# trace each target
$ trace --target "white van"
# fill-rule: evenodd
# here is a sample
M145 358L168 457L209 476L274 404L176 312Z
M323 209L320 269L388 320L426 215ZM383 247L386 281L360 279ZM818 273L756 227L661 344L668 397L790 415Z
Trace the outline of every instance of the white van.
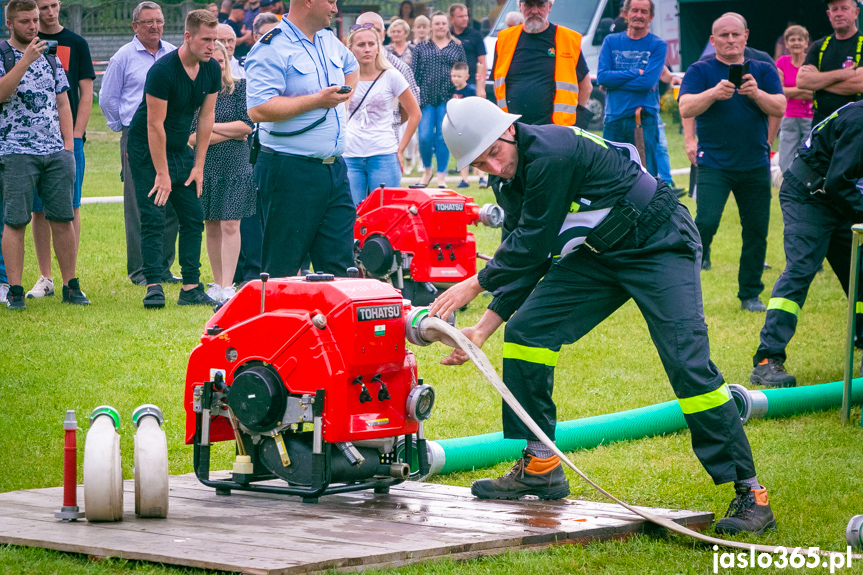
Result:
M549 18L550 22L564 26L582 34L582 52L595 82L599 51L603 40L611 31L612 22L618 15L622 0L557 0L553 6ZM651 27L651 31L665 40L669 46L667 63L676 71L680 71L679 30L677 0L654 0L656 11ZM494 49L498 32L506 27L505 18L509 12L518 11L518 0L508 0L501 10L497 22L491 23L491 29L485 39L489 72L493 67ZM589 107L594 116L591 129L599 129L602 125L605 103L604 91L595 88L592 93ZM493 100L493 84L490 72L487 84L487 93Z

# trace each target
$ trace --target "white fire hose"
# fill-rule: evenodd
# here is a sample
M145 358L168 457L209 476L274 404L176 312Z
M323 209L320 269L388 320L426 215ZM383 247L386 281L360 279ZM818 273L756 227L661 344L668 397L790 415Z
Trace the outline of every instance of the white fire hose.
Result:
M742 543L709 536L690 529L671 520L625 503L594 482L569 459L540 428L519 403L501 379L483 352L478 348L460 331L439 318L427 315L414 322L411 341L418 338L426 344L438 342L453 348L463 350L483 376L488 380L523 423L527 426L539 440L556 454L563 462L597 491L633 513L653 523L672 531L704 542L712 545L749 551L753 550L766 553L776 553L784 550L788 554L810 555L809 551L802 553L796 548ZM820 556L840 556L861 559L863 554L849 554L842 552L818 550Z

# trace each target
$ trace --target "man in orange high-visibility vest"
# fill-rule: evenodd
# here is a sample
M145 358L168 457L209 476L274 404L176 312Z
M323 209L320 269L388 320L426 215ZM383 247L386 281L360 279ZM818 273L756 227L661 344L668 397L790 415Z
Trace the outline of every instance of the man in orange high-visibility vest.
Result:
M535 125L552 124L571 126L576 124L577 112L585 116L589 114L586 107L592 88L589 70L581 52L581 34L561 26L549 23L548 18L552 5L550 0L528 0L518 3L525 20L524 24L505 29L498 34L494 62L494 86L495 100L500 108L509 113L521 114L522 122Z

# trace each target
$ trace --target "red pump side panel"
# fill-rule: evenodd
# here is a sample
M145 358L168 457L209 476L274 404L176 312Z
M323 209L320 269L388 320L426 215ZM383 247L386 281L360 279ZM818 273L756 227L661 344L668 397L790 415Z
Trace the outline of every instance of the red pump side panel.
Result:
M456 283L476 274L476 248L474 235L467 230L468 225L478 223L479 209L472 198L446 189L377 188L359 205L355 227L355 237L363 248L366 239L372 236L386 236L394 249L413 256L410 267L410 274L413 281L439 283Z
M226 370L226 383L230 385L238 369L251 361L266 362L277 370L290 394L314 394L317 389L324 389L323 436L327 442L353 441L416 433L417 423L406 418L406 399L417 380L416 364L411 352L406 349L404 318L406 306L399 292L381 281L364 279L342 279L314 283L300 278L271 279L266 285L265 314L260 313L261 281L250 282L207 323L207 329L217 326L223 330L216 335L204 335L190 357L185 388L186 442L191 443L195 434L194 387L211 380L211 369ZM226 417L215 417L211 427L211 441L231 440L235 437ZM353 383L359 375L373 397L371 402L359 403L361 385ZM380 383L371 381L376 376L387 386L391 399L379 402ZM318 313L326 317L326 326L319 330L310 319Z

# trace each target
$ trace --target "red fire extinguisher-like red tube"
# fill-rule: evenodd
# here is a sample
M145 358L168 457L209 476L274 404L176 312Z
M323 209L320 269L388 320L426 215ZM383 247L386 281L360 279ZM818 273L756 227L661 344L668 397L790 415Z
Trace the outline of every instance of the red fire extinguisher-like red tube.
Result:
M75 521L84 517L84 512L79 510L77 503L77 443L76 436L78 428L74 410L67 410L64 422L65 437L64 442L64 498L62 508L54 513L55 517L65 522Z

